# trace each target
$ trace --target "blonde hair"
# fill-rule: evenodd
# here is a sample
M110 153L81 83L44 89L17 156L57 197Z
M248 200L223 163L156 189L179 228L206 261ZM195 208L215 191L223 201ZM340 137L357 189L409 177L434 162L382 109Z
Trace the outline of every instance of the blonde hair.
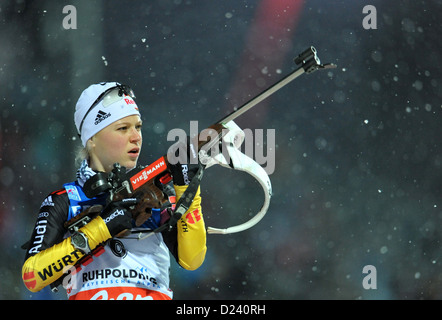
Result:
M76 149L75 163L77 166L81 165L82 161L85 160L90 160L90 146L87 142L85 147L81 146L83 145L78 146L77 151Z

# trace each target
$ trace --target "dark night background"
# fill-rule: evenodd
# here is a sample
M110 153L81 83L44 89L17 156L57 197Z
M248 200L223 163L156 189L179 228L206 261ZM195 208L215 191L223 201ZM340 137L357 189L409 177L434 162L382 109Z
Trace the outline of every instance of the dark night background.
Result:
M188 129L190 121L197 120L201 131L294 69L293 58L309 46L315 46L322 63L334 62L338 68L302 76L235 121L244 129L276 129L275 171L270 175L274 194L267 216L257 225L245 232L229 235L208 235L208 251L205 263L196 272L183 271L172 261L171 284L175 299L442 299L441 233L439 229L442 218L441 184L442 154L440 120L442 110L441 35L442 1L356 0L327 1L319 0L215 0L109 1L0 0L0 7L0 211L0 299L65 299L64 291L53 295L48 289L36 294L27 291L21 280L21 269L25 251L19 248L30 236L40 204L47 194L75 178L74 154L79 145L73 120L75 104L82 90L91 84L103 81L118 81L132 85L144 120L142 164L146 165L163 155L171 144L165 137L174 128ZM214 167L207 170L202 186L203 208L207 226L226 227L243 222L260 208L263 198L261 189L250 176L223 168ZM64 5L73 4L77 10L77 29L66 30L62 26ZM377 29L365 30L362 24L366 4L377 8ZM364 289L362 283L366 264L377 269L377 289Z

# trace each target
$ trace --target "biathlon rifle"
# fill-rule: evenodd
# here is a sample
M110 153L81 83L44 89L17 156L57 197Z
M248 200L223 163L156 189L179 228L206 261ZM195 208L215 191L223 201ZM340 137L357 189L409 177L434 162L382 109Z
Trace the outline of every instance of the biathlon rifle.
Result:
M213 228L209 227L206 232L224 234L242 231L251 227L260 221L267 211L272 193L270 180L265 170L253 160L239 151L239 147L244 137L242 130L232 121L253 107L300 76L305 73L309 74L317 70L323 69L336 68L335 64L321 64L315 48L311 46L293 60L299 67L282 79L250 100L246 103L205 130L208 137L205 141L200 141L200 137L194 137L190 145L190 151L198 153L198 170L178 202L174 204L173 178L168 155L163 156L148 166L138 166L130 171L116 163L113 169L109 174L100 172L87 180L84 186L84 192L90 199L104 192L111 192L108 201L133 201L130 206L136 226L143 224L151 215L151 209L157 209L168 208L170 218L167 222L151 232L150 234L171 230L190 206L200 184L205 169L214 164L219 164L233 169L245 171L253 176L260 182L265 194L265 200L261 210L248 221L240 225L224 229ZM74 218L66 222L65 226L72 231L78 230L101 212L102 206L93 206ZM226 159L225 153L221 154L213 151L222 144L231 159ZM128 235L127 230L117 236ZM146 237L139 234L139 239Z

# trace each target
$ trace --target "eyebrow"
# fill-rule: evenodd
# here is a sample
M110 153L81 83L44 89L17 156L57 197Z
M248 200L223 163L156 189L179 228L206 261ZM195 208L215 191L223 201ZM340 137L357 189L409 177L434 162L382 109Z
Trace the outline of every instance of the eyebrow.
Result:
M120 121L118 121L114 123L116 126L123 125L135 125L133 126L142 125L144 121L140 120L135 123L130 122L126 121L118 122Z

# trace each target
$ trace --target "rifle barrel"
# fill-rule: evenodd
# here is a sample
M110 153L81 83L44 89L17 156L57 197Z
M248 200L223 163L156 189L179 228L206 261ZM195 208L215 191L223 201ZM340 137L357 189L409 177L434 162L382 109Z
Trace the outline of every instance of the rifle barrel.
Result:
M279 90L298 77L304 73L305 73L304 67L300 67L293 71L285 77L247 102L236 110L232 112L228 115L216 123L225 124L235 119L274 93Z

